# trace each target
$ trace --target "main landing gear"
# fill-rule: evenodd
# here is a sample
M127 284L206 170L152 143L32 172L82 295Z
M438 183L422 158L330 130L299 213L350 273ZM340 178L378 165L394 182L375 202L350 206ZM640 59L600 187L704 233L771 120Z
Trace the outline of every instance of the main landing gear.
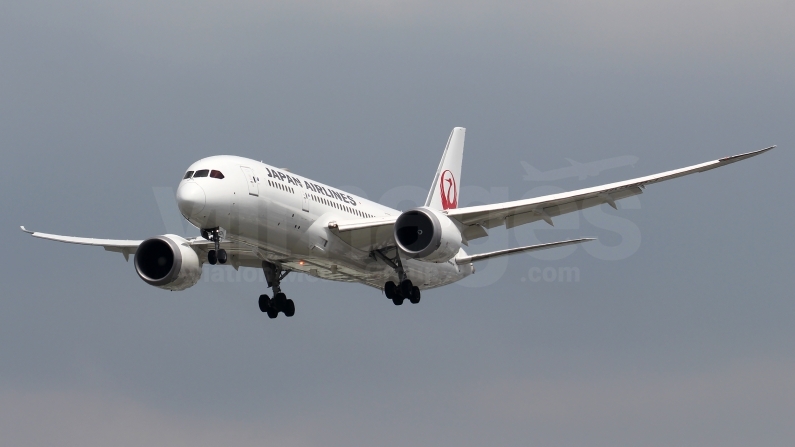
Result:
M395 305L402 305L405 299L408 299L412 304L416 304L420 302L421 294L419 288L413 285L410 279L403 279L398 285L391 281L386 282L384 289L387 298L391 299Z
M399 285L392 281L386 282L384 286L385 295L396 305L402 305L405 299L408 299L412 304L416 304L420 302L421 294L419 288L413 285L411 280L406 275L401 263L400 256L396 253L395 259L390 259L379 250L374 251L375 256L382 260L394 269L398 275L399 281Z
M202 230L201 233L204 238L214 242L214 250L210 250L208 253L208 261L211 265L215 265L217 263L224 264L228 261L228 256L226 250L220 248L220 232L218 228L214 228L216 229Z
M262 266L268 285L272 290L274 295L272 299L266 294L260 295L259 300L259 307L262 312L267 314L269 318L273 319L277 317L280 312L284 313L286 317L292 317L295 313L295 305L292 299L287 299L285 294L281 292L280 284L281 280L289 274L291 270L283 270L280 265L263 261Z

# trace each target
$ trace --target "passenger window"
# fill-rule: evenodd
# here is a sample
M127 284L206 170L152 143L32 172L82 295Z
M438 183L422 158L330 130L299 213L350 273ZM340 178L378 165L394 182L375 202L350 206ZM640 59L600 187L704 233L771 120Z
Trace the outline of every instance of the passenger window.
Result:
M196 178L203 177L207 177L209 173L209 170L205 169L204 170L200 170L196 171L193 177Z
M183 178L184 179L188 179L192 176L194 171L188 171Z
M224 176L221 172L216 170L212 170L210 173L210 177L218 179L223 179L224 177Z

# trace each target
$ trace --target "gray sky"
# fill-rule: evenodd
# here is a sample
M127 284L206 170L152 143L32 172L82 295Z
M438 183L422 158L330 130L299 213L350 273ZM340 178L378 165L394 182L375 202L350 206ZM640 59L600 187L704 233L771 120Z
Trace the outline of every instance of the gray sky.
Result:
M2 259L3 294L0 300L0 443L11 445L224 445L347 446L353 445L790 446L795 435L795 318L792 220L795 52L794 3L779 1L575 1L535 5L524 2L336 2L170 1L103 2L5 2L0 7L0 128L2 226L9 238ZM777 144L778 150L733 166L649 187L639 199L561 219L552 230L542 222L493 235L469 247L475 252L579 236L598 236L598 244L484 263L470 282L425 292L421 304L396 307L371 288L291 276L284 289L297 302L297 316L271 321L257 310L256 297L266 289L261 275L208 268L197 287L174 294L147 286L119 254L31 239L16 229L21 223L40 231L109 238L143 238L165 233L171 214L161 214L154 188L174 188L189 163L211 154L234 154L258 159L402 208L424 198L449 133L453 126L468 127L461 202L466 205L518 198L632 178ZM635 166L612 169L583 181L573 177L547 184L525 181L521 160L543 171L626 155L639 157Z

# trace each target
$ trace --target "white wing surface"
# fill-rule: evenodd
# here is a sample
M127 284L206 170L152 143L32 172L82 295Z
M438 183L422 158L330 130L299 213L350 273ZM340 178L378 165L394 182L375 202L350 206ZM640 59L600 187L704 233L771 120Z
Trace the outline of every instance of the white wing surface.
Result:
M277 262L286 269L301 272L324 279L347 282L358 282L379 289L381 288L380 279L377 274L365 274L338 264L332 260L320 259L313 261L285 254L268 251L259 247L234 241L227 240L221 242L220 246L228 252L229 258L228 265L236 269L242 267L261 268L263 260ZM135 254L142 240L122 240L87 238L49 234L40 232L31 231L22 226L21 230L34 237L66 243L103 247L107 251L122 253L126 259ZM202 263L206 263L208 251L214 248L214 243L200 237L196 237L186 240L199 257Z
M138 240L120 240L104 239L86 238L49 234L27 230L24 226L21 226L22 231L32 235L34 237L68 243L93 246L99 246L103 247L108 251L117 252L122 253L127 260L129 255L136 253L138 246L144 241Z
M724 158L679 169L619 182L557 194L516 201L487 205L447 210L447 215L457 220L466 226L473 225L481 225L486 228L491 228L504 225L508 228L540 220L552 224L553 217L606 203L615 208L615 201L642 193L647 185L717 168L761 154L776 147L772 146L765 149Z
M717 168L762 154L776 147L772 146L767 148L661 173L610 184L529 199L441 211L451 218L461 223L465 242L487 236L486 229L504 225L509 228L541 220L553 225L553 217L595 206L606 204L616 208L615 202L621 199L640 194L647 185ZM329 228L351 245L362 250L379 248L394 244L392 228L398 216L391 217L329 222Z

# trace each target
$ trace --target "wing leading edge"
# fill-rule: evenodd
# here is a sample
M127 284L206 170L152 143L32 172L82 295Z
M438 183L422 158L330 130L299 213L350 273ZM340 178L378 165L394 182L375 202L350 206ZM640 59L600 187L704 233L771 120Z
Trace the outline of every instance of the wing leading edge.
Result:
M24 226L20 226L21 230L29 234L34 237L61 242L76 244L94 246L101 246L108 251L122 253L127 260L130 254L135 254L138 247L143 241L137 240L118 240L104 239L86 238L49 234L27 230Z
M762 154L776 147L772 146L767 148L661 173L614 183L557 194L510 202L448 210L446 215L457 220L466 226L479 224L486 228L491 228L503 225L509 228L536 221L543 220L552 225L552 217L607 203L615 209L617 200L640 194L647 185L717 168Z
M642 193L647 185L717 168L756 156L771 150L777 146L772 146L764 149L732 156L675 170L619 182L562 193L515 201L486 205L446 210L442 212L461 224L462 231L467 241L487 236L486 229L504 225L509 228L542 220L553 226L552 218L561 215L604 204L617 208L616 201ZM388 217L331 222L328 227L343 240L356 248L368 250L394 245L392 229L397 216Z

